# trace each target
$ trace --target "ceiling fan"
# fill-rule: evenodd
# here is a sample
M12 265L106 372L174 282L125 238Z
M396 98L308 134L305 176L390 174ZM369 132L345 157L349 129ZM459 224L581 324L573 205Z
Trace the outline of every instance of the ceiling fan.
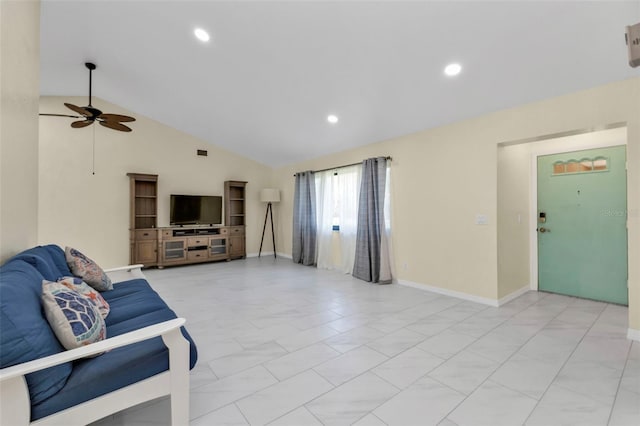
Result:
M82 118L83 120L71 122L71 128L82 128L90 125L97 121L103 126L112 129L125 132L130 132L133 130L121 122L134 122L135 118L123 115L104 113L98 109L92 106L91 102L92 94L92 71L96 69L96 64L89 62L84 64L89 70L89 106L81 107L68 103L64 103L64 105L75 112L81 115L52 114L42 113L38 115L45 116L54 116L76 118Z

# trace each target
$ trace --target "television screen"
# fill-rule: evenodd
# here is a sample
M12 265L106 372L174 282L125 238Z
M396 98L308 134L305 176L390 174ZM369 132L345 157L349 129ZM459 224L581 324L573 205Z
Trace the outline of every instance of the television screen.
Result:
M197 224L218 225L222 225L222 196L216 196L178 195L171 195L170 206L170 225L176 225Z

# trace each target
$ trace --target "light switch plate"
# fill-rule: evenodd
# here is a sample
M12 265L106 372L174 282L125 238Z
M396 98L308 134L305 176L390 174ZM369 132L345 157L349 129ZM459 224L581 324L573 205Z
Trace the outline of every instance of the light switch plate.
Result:
M488 225L488 216L485 214L476 214L476 225Z

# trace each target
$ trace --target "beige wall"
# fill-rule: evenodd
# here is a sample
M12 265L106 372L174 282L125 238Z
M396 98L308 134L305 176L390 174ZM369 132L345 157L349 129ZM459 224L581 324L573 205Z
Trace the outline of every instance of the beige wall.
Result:
M496 198L495 191L496 171L495 144L492 150L481 150L471 139L476 127L441 128L417 135L412 135L280 169L275 172L283 193L280 218L282 234L280 238L287 253L291 253L291 220L294 179L292 175L296 171L328 167L360 161L364 158L382 155L392 155L391 178L393 206L392 221L395 266L399 279L427 284L491 299L496 299L497 268L496 263ZM489 215L489 225L475 225L476 213ZM470 141L465 145L473 154L468 156L457 141ZM494 195L489 195L485 189L494 187Z
M529 287L530 283L530 181L530 168L531 158L530 143L512 146L498 147L497 164L498 168L497 181L498 200L497 225L498 251L498 298L502 298L524 287Z
M224 180L247 180L247 253L258 253L263 221L264 205L259 202L258 191L265 186L269 186L272 172L270 168L216 147L157 122L95 98L93 104L104 111L134 116L138 120L130 125L134 130L130 133L119 132L96 125L74 130L69 126L73 119L54 117L40 117L40 154L41 158L39 199L41 208L38 216L39 242L73 246L84 252L105 267L128 264L129 229L129 178L125 175L129 172L159 174L159 191L158 226L169 226L169 195L173 193L207 195L223 195ZM85 106L87 98L59 97L42 97L39 110L51 113L67 113L63 101ZM95 130L95 175L92 174L92 150ZM208 157L196 156L196 149L208 149Z
M613 123L626 122L628 133L628 155L629 247L630 327L640 330L640 262L635 262L640 256L640 78L634 78L564 96L522 106L325 157L276 169L276 183L282 190L279 220L280 238L287 253L291 253L291 219L293 184L292 174L297 171L329 167L357 161L376 155L392 155L393 227L396 270L399 279L435 286L495 300L505 295L510 288L499 292L498 279L497 217L498 213L498 164L497 145L506 142L583 129L598 127ZM488 215L489 225L474 225L477 213ZM527 281L510 284L514 289L523 286ZM516 276L525 277L527 272L519 271ZM520 263L524 266L524 256L520 254Z
M22 250L34 245L37 239L38 181L38 109L39 87L39 41L40 1L4 1L0 3L0 88L1 96L0 119L0 262Z

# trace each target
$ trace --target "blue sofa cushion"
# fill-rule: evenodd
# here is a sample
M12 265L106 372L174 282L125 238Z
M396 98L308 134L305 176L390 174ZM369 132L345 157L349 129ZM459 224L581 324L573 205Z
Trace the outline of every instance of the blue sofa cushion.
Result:
M18 259L23 260L32 265L49 281L57 281L60 277L67 276L71 276L72 274L66 262L64 250L56 245L52 244L44 246L38 246L22 252L17 255L11 260Z
M62 352L64 350L51 329L43 313L41 302L41 294L43 275L30 264L22 260L14 258L0 268L0 367L4 368ZM44 370L32 373L26 376L27 382L32 403L38 403L47 399L62 389L71 373L72 367L70 362Z
M149 285L145 279L136 279L119 284L114 284L114 290L102 292L101 295L109 304L117 306L117 309L112 309L110 313L105 319L109 337L122 333L117 332L118 328L113 327L129 319L138 317L142 314L156 311L166 309L167 305Z
M92 359L83 359L74 363L73 371L62 390L47 400L32 406L32 421L97 397L168 370L169 366L168 352L161 338L152 339L112 350ZM113 337L151 325L176 318L175 314L145 280L140 279L114 284L114 290L101 293L110 305L111 311L106 320L108 336ZM196 346L186 330L182 328L182 333L190 342L190 368L194 368L197 358Z

